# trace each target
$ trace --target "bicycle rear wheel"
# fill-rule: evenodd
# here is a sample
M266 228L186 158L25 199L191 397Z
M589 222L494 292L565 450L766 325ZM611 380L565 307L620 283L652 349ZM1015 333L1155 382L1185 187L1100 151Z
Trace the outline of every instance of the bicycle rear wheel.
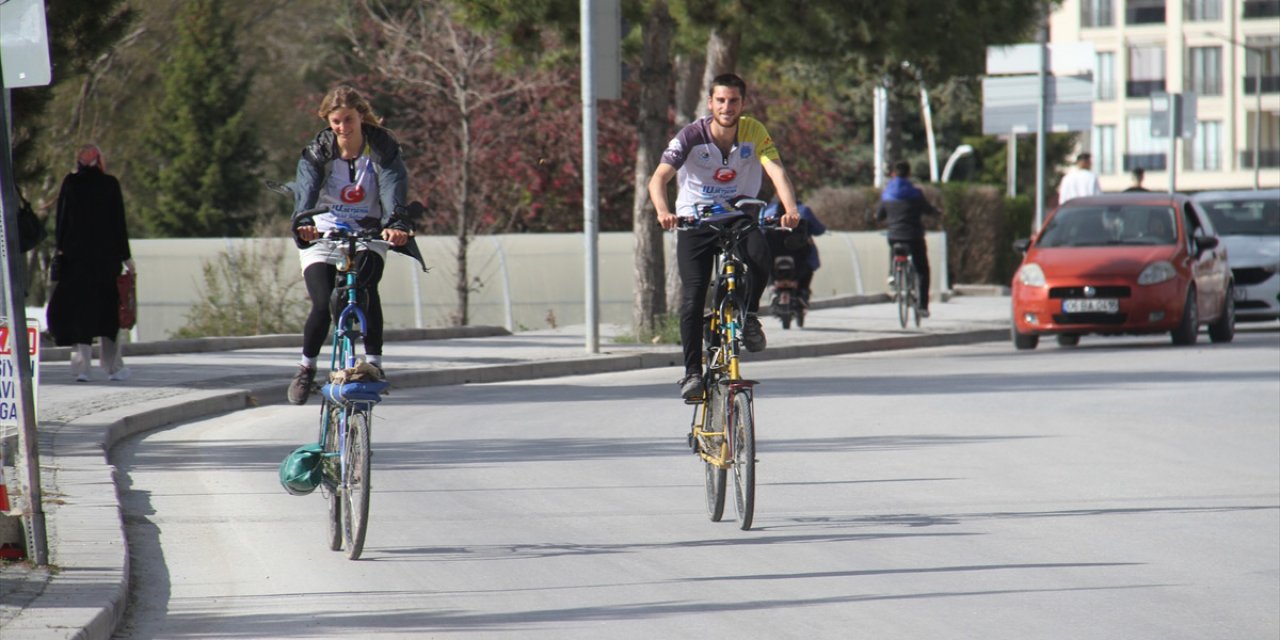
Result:
M733 449L733 463L735 502L740 528L749 531L753 520L755 491L755 457L753 393L748 389L732 393L732 410L728 417Z
M908 274L907 283L910 305L914 319L915 326L919 328L921 320L920 314L919 277L913 264L907 268Z
M321 460L322 478L322 494L326 495L328 506L328 542L330 550L336 551L342 548L341 504L338 489L340 482L340 465L338 457L327 456ZM318 437L323 446L325 454L335 453L339 450L337 434L340 427L341 408L324 399L321 406L321 427Z
M727 470L704 460L705 489L708 514L711 521L718 522L722 519L725 503ZM706 389L708 409L704 425L704 430L724 433L726 428L726 410L725 393L722 386L714 382ZM700 446L714 447L714 450L706 450L705 453L714 457L720 457L722 437L704 437Z
M901 328L906 328L908 319L909 307L910 302L908 297L909 293L907 289L907 277L906 268L900 263L896 263L894 269L894 276L895 300L897 304L898 317Z
M352 409L347 418L347 436L343 483L341 487L343 532L347 558L357 560L362 552L367 529L370 491L371 453L370 449L369 414L368 409Z

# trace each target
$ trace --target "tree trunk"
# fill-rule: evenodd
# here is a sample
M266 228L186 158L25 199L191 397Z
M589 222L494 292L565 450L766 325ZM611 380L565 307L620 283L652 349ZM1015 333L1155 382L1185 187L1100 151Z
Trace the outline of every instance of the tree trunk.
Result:
M741 37L741 28L736 24L713 26L708 38L703 79L700 89L706 91L716 76L726 73L731 73L735 71ZM708 115L706 101L702 100L699 104L698 110L699 118Z
M647 183L660 158L669 136L668 110L671 100L672 70L670 49L675 23L670 14L665 0L655 0L650 9L648 20L643 28L643 49L640 76L642 88L638 109L638 141L635 166L635 192L633 204L633 229L636 237L635 254L635 292L633 322L637 335L647 335L654 331L657 319L667 311L664 275L663 231L657 223L655 210L648 196Z
M456 255L456 277L455 286L457 306L453 315L454 326L466 326L469 321L468 314L470 285L468 280L467 257L469 242L469 172L472 155L469 134L469 116L464 110L460 121L461 167L457 208L456 236L457 240Z
M706 86L701 84L706 64L705 55L689 55L683 54L676 56L674 64L675 68L675 122L677 126L683 126L694 120L697 116L699 105L705 101Z

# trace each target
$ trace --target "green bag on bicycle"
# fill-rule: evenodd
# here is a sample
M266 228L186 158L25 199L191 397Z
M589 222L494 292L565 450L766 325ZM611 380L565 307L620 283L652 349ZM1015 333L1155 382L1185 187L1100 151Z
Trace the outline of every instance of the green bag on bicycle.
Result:
M321 444L313 443L300 446L291 452L281 463L279 469L279 478L282 486L292 495L298 496L310 494L319 486L322 476L321 462L323 458L323 448Z

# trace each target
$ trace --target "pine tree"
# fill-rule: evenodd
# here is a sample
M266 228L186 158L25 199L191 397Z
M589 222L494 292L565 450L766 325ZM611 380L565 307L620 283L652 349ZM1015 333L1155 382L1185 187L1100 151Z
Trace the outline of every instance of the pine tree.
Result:
M160 76L164 86L164 96L142 131L143 151L151 160L139 167L140 182L146 189L139 197L139 214L151 236L167 237L208 237L244 235L252 223L249 207L261 193L256 172L264 154L244 111L253 74L241 66L236 40L237 25L223 17L221 4L215 0L190 0L178 20L178 40L171 57L161 63Z

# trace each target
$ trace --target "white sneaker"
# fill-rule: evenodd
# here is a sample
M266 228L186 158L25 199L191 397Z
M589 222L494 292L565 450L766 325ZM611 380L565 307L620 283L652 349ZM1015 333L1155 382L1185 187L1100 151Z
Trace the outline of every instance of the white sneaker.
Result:
M109 380L114 381L125 381L129 379L131 375L131 371L128 367L124 367L109 375Z
M89 382L90 378L87 373L81 373L75 376L75 382Z

